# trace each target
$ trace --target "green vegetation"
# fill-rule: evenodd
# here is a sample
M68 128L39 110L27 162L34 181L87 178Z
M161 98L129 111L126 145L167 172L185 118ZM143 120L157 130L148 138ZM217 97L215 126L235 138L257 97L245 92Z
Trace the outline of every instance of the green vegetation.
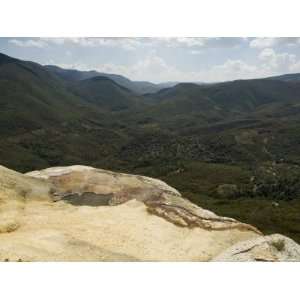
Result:
M265 233L282 233L300 242L300 117L300 82L291 80L285 81L270 79L237 81L211 85L180 84L153 94L141 96L122 86L121 81L115 82L102 76L95 72L63 71L29 62L20 61L0 54L0 164L22 172L60 165L82 164L112 170L145 175L160 178L176 188L186 197L196 203L221 215L229 216L256 226Z

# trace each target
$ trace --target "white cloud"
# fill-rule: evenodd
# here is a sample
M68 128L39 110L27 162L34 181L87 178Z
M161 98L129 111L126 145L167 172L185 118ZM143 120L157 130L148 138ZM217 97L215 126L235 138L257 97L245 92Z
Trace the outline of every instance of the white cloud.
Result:
M63 42L64 43L74 44L83 47L100 47L98 46L107 47L119 47L126 50L133 50L137 48L137 47L142 45L138 39L126 38L65 38ZM52 40L48 38L48 42L52 43ZM55 44L55 39L53 41Z
M74 61L73 64L59 66L83 70L96 70L100 72L120 74L134 80L150 80L155 82L170 81L201 81L210 82L263 77L292 72L300 72L300 62L295 54L290 53L290 49L278 50L277 45L286 45L298 42L297 38L259 38L255 39L235 38L174 38L57 38L23 39L10 40L10 42L22 47L41 47L57 45L64 45L62 55L68 61ZM133 52L129 59L117 59L121 62L117 64L114 56L100 64L98 58L83 60L81 54L88 50L82 48L95 48L93 54L97 55L97 47L105 47L109 49L105 52L109 54L110 48L116 47L130 51L141 47L141 51ZM185 63L184 57L179 56L179 60L171 59L175 63L171 64L163 58L178 52L168 47L178 47L186 49L186 53L189 63ZM240 45L249 45L249 43L260 51L247 48L233 50L234 58L228 59L228 51L206 51L210 48L220 49L225 48L234 48ZM242 59L246 55L238 55L240 50L251 52L256 56L250 55L251 61ZM74 46L82 47L79 55L73 50ZM213 54L221 63L213 64ZM269 45L276 45L273 47L266 47ZM48 51L53 52L51 46ZM296 49L291 49L297 54ZM208 58L208 62L204 61Z
M195 46L199 47L203 47L206 43L208 39L209 38L195 38L184 37L180 38L176 38L175 41L179 44L181 44L188 47L195 47Z
M250 41L250 44L249 44L251 48L256 48L261 49L271 47L275 45L276 43L276 38L255 38L254 40Z
M137 61L136 63L130 65L126 65L110 63L100 64L92 66L80 63L68 64L56 64L57 65L63 68L70 69L76 69L84 71L91 70L95 70L99 72L119 74L127 77L133 80L143 80L147 81L149 78L153 80L153 82L176 81L193 81L198 80L199 76L198 72L186 72L179 69L173 66L167 64L162 58L158 56L154 52L145 58ZM51 62L51 64L55 64L54 62Z
M84 38L81 37L77 38L48 38L22 39L13 39L9 40L9 43L13 44L19 47L33 47L44 48L52 45L56 46L69 45L73 45L83 47L119 47L125 50L129 51L134 50L138 47L142 47L144 43L141 43L140 39L136 38Z
M241 60L232 60L228 59L224 64L218 65L213 66L210 70L210 76L216 78L221 81L226 80L243 79L255 77L257 73L257 67L252 65L250 65Z
M16 39L12 39L8 41L8 42L15 45L19 47L31 47L44 48L47 44L44 42L40 40L36 40L30 39L26 40Z
M268 37L264 37L262 38L256 38L252 40L251 40L249 44L251 48L255 48L260 49L269 48L281 45L288 46L293 46L299 44L300 44L300 38L296 37L284 37L280 38Z
M198 55L203 53L203 51L201 50L192 50L188 52L193 55Z
M152 38L152 43L160 43L168 47L180 47L196 49L203 48L233 48L241 45L246 41L245 38L237 38L233 37L223 38L216 37L212 38L202 37L173 37L165 38Z
M258 70L256 66L250 65L240 60L228 60L223 64L216 65L206 70L190 71L181 70L177 67L170 65L162 58L153 53L144 59L138 61L134 64L130 65L119 65L111 63L107 63L95 66L88 66L84 64L78 63L70 65L66 65L60 64L61 67L66 68L72 68L80 70L96 70L100 72L109 73L120 74L134 80L147 80L152 79L153 82L176 81L189 82L200 81L211 82L241 79L253 78L259 75L263 75L263 73Z
M40 47L69 45L84 47L118 47L124 50L130 51L139 48L154 48L159 46L176 48L177 47L191 49L195 50L201 48L214 48L235 47L240 45L245 40L242 38L214 38L192 37L169 37L147 38L113 38L105 37L107 38L99 37L92 38L84 37L75 37L71 38L37 38L26 40L27 39L22 40L16 39L10 40L9 42L21 47Z
M65 43L68 38L40 38L38 39L48 45L50 44L61 45L65 44Z
M121 74L135 80L148 80L153 77L155 82L169 81L188 81L192 79L195 80L196 78L195 74L188 72L184 72L180 70L173 66L169 65L160 57L154 54L152 54L143 59L136 62L136 63L129 66L126 65L105 64L97 66L97 70L110 73L114 73Z
M296 62L296 57L294 54L284 53L279 53L275 52L275 50L271 48L267 48L263 50L262 50L260 54L259 53L259 58L263 63L263 67L267 70L276 72L277 71L288 71Z
M296 73L300 72L300 61L295 62L293 65L292 64L289 68L289 71L295 73Z

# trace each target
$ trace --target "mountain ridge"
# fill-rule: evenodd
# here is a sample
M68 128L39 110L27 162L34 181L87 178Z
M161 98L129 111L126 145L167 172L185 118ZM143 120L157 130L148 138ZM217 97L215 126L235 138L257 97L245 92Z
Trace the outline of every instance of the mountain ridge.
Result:
M100 76L107 77L114 81L120 85L123 86L140 95L142 94L155 92L161 88L153 83L145 81L133 81L129 79L124 76L116 74L105 73L96 71L81 71L73 69L64 69L57 66L47 65L45 67L49 70L60 76L66 80L75 81L92 78L93 77Z

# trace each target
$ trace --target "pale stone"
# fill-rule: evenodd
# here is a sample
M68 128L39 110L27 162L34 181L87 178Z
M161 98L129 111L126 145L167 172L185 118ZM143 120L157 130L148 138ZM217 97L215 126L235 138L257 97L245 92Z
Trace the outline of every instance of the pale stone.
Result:
M282 235L278 234L272 234L274 235L265 236L248 240L246 241L240 242L226 250L213 259L216 261L268 261L272 262L277 261L300 261L300 245L295 242L291 239Z
M209 261L236 243L261 237L261 233L254 227L229 218L218 216L212 212L201 208L181 197L179 192L162 181L142 176L116 173L84 166L70 166L53 168L31 172L25 175L0 167L0 230L0 261L167 261Z

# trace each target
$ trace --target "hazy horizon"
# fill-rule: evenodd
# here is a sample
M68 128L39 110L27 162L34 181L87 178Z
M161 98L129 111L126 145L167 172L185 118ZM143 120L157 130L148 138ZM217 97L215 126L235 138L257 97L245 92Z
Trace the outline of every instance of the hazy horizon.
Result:
M158 83L171 81L188 82L215 82L266 77L288 73L295 73L300 72L300 38L190 38L175 37L167 38L17 38L0 38L0 52L20 59L34 61L44 65L55 65L66 69L89 70L122 75L137 81L147 81Z

